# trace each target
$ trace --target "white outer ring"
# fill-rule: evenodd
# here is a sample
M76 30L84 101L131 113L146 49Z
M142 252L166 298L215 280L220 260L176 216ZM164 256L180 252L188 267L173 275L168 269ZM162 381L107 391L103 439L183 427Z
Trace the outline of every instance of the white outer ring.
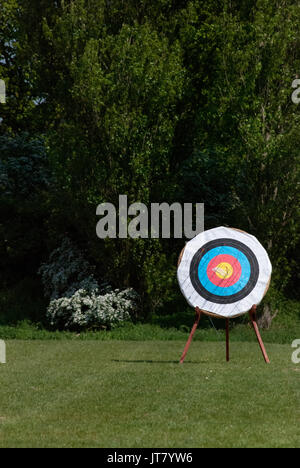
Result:
M200 309L222 317L236 317L246 313L255 305L259 305L264 296L272 274L272 266L267 252L255 237L251 235L232 228L222 227L218 227L201 233L188 242L185 247L177 272L177 276L180 288L188 303L193 307L199 307ZM232 304L217 304L209 301L202 297L194 288L190 279L190 264L196 252L204 245L210 241L221 238L230 238L242 242L250 248L258 260L259 266L259 277L256 285L249 295L239 301Z

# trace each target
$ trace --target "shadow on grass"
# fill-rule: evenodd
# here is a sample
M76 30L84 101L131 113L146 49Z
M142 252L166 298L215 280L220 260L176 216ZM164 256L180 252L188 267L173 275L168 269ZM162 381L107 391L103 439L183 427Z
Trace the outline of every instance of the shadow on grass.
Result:
M179 364L179 360L168 361L158 360L130 360L116 359L112 359L113 362L132 363L139 363L162 364ZM189 364L204 364L208 362L206 361L186 361L185 360L184 365Z

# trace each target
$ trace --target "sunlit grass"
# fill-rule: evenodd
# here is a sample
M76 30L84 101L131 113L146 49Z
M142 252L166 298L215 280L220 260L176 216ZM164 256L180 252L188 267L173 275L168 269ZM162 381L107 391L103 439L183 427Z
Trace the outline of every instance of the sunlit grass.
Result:
M185 342L177 341L149 341L145 342L113 341L7 341L7 364L0 366L1 383L0 392L0 447L9 447L224 447L300 447L300 381L300 366L291 362L292 348L288 345L269 344L267 348L271 361L270 365L265 364L256 343L231 342L231 362L225 363L224 342L193 342L184 364L177 364Z
M67 331L50 331L36 324L26 321L22 321L15 325L0 325L0 339L8 340L12 339L23 340L73 340L71 341L92 340L109 341L114 340L137 341L182 341L186 340L188 336L194 321L193 314L190 318L189 325L182 325L179 329L174 327L162 327L158 325L148 323L142 324L127 323L117 328L110 330L86 331L79 333ZM300 322L296 321L291 325L287 327L279 324L273 326L268 330L260 330L264 341L267 343L289 344L295 339L300 338ZM249 323L238 324L233 319L230 323L230 341L249 342L256 341L255 333ZM223 341L225 337L225 331L221 329L214 329L212 325L208 327L201 322L194 336L194 341ZM221 322L225 325L225 320Z

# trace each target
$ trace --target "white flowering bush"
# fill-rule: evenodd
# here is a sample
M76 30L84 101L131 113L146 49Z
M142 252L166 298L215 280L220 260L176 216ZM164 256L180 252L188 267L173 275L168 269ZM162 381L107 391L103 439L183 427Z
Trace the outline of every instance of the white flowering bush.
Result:
M58 328L65 328L74 330L104 328L114 328L124 322L129 321L136 310L138 302L138 294L132 289L128 289L121 291L117 290L111 291L105 294L99 295L97 290L91 292L81 289L74 293L71 297L64 297L57 299L51 301L47 310L47 317L51 325Z
M112 328L130 320L137 310L139 299L138 294L131 288L122 291L118 289L114 290L105 284L99 285L93 275L91 266L84 258L82 253L66 237L60 247L53 251L47 264L43 264L39 270L44 285L45 295L51 299L46 313L50 326L60 329L82 330L83 329Z
M64 238L59 248L55 249L50 255L48 263L42 265L39 270L39 274L41 275L46 297L50 297L51 300L60 298L61 297L71 297L77 290L82 289L88 291L92 291L99 288L98 284L93 275L93 269L90 264L86 261L81 251L71 242L69 238Z

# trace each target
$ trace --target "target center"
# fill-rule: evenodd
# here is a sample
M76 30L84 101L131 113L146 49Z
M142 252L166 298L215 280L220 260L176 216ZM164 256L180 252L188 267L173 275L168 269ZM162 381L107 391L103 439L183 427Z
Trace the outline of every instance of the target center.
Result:
M217 267L213 268L213 270L218 277L222 279L228 279L232 276L233 272L233 268L230 264L226 262L223 262L219 264L218 263Z

